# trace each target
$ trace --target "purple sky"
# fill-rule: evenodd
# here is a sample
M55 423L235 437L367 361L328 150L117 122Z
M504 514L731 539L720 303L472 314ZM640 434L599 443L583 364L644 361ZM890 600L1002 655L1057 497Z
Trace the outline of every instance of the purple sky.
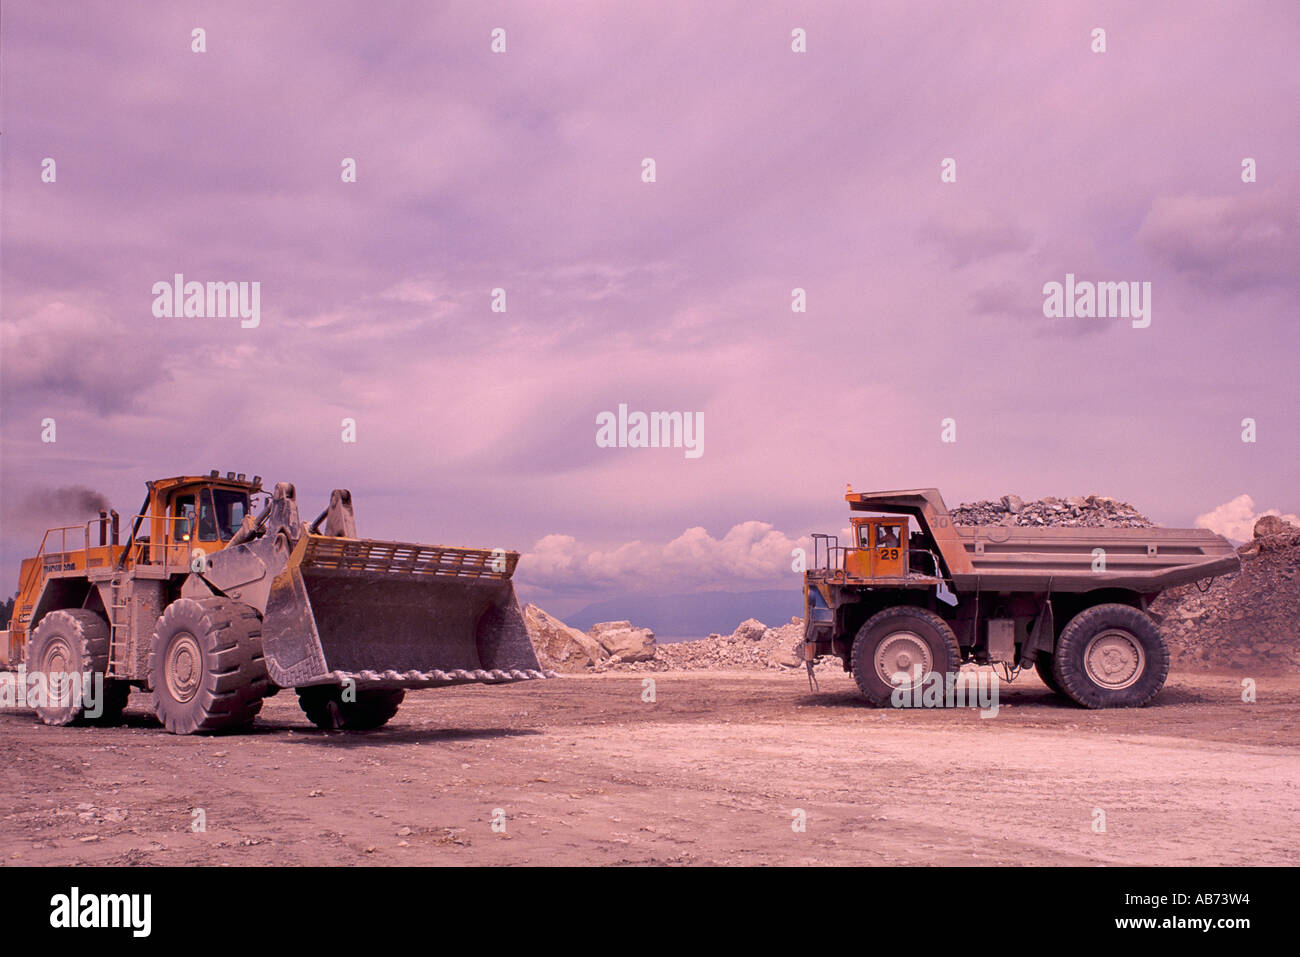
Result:
M10 0L0 13L3 137L0 573L9 582L53 519L30 506L52 488L84 484L133 512L148 478L220 467L294 482L312 515L334 486L351 487L364 536L521 548L524 591L561 613L604 594L795 586L788 550L805 533L844 525L843 490L938 485L948 500L1097 492L1128 500L1163 524L1183 525L1244 494L1258 510L1300 511L1296 293L1300 291L1300 4L1278 2L977 4L255 3L53 4ZM155 319L151 286L179 271L189 279L261 282L261 326L244 330L237 319ZM618 407L703 412L705 450L596 448L595 416ZM1152 283L1152 321L1044 318L1042 285L1077 278ZM791 313L791 288L807 289L808 313ZM341 418L357 419L358 443L340 441ZM340 182L342 158L358 160L358 182ZM491 288L507 289L507 313L490 311ZM957 183L939 182L943 158L956 158ZM490 52L492 28L506 28L507 53ZM57 419L57 443L41 443L42 418ZM1107 53L1090 51L1092 28L1107 29ZM1257 160L1258 183L1241 182L1242 158ZM939 441L944 417L957 419L957 442ZM191 53L192 28L206 29L207 53ZM793 28L806 29L808 53L791 52ZM642 158L656 159L657 183L641 182ZM1244 417L1257 420L1258 442L1240 441ZM57 182L41 182L43 158L56 159Z

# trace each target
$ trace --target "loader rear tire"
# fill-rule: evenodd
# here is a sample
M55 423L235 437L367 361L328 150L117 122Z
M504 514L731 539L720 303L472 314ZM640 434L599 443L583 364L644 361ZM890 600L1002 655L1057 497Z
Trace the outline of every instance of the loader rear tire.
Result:
M343 701L341 688L333 685L303 687L297 690L300 706L307 717L318 727L325 730L371 730L382 726L395 715L405 696L405 690L357 690L355 701Z
M261 708L269 684L261 640L261 620L254 608L225 597L196 599L182 598L168 606L158 621L148 661L148 672L155 714L168 731L175 734L207 733L234 729L251 723Z
M927 676L934 674L946 685L946 676L960 670L960 651L955 635L947 622L929 610L913 606L896 606L880 611L866 621L858 631L851 651L851 670L861 692L876 707L890 706L895 688L910 689L915 683L914 668L921 667L921 683L935 680ZM896 683L890 679L899 672L907 673L910 680Z
M1120 604L1102 604L1084 610L1074 617L1062 632L1053 656L1053 674L1063 693L1085 708L1136 707L1145 704L1161 690L1167 677L1169 665L1169 651L1155 622L1138 608Z
M28 662L28 675L43 674L35 689L40 696L34 710L42 722L48 725L63 726L94 719L87 714L85 688L53 676L62 675L103 675L108 666L109 648L109 625L99 614L83 609L63 609L50 612L43 617L34 632ZM104 710L99 720L108 715L112 697L109 687L117 682L103 682Z

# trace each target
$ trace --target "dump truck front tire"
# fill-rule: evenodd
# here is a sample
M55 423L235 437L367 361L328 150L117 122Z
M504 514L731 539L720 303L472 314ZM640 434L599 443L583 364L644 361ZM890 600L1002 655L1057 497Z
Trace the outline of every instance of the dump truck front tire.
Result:
M1062 632L1053 655L1053 674L1063 693L1080 705L1091 709L1142 706L1157 694L1165 683L1169 666L1168 649L1154 621L1139 609L1123 604L1102 604L1084 610L1074 617Z
M299 704L305 714L317 727L327 730L371 730L382 726L395 715L405 696L405 691L384 689L356 690L354 701L343 701L342 688L332 685L303 687L298 689Z
M169 605L159 619L149 655L148 671L155 713L167 730L176 734L204 733L234 729L251 723L260 710L269 685L262 647L260 618L252 607L223 597L201 599L181 598Z
M60 689L61 682L50 677L59 674L78 675L103 675L107 667L109 652L109 626L99 614L82 609L65 609L50 612L43 617L34 632L27 668L29 674L44 674L41 701L34 709L41 721L47 725L64 726L88 719L84 690L77 684ZM114 720L109 708L116 700L110 687L118 683L105 681L100 692L104 699L104 710L99 720Z
M851 653L851 669L860 690L874 706L890 706L893 693L897 687L910 687L910 682L897 686L890 678L901 671L911 676L920 667L922 681L934 681L928 675L937 675L946 688L946 676L960 669L960 652L955 635L947 622L929 610L912 606L896 606L880 611L866 621L858 631Z

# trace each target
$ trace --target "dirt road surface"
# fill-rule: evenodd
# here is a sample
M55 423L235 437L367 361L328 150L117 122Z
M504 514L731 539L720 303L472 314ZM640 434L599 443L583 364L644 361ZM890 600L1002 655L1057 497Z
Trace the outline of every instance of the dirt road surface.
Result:
M218 737L174 737L161 731L136 693L123 728L41 727L30 711L0 714L0 860L9 864L319 864L323 865L806 864L1300 864L1300 678L1259 678L1256 704L1243 703L1241 675L1175 675L1151 707L1091 713L1065 704L1029 675L1002 689L1000 712L875 710L861 704L848 677L833 674L811 695L803 673L691 673L565 678L498 688L476 686L412 693L390 726L366 734L318 732L303 718L292 691L270 698L252 731ZM646 677L654 677L654 702L644 701Z

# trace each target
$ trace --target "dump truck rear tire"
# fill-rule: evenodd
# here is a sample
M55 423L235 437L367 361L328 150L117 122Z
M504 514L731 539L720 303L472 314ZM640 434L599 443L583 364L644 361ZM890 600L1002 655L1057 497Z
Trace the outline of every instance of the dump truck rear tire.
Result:
M1074 617L1062 632L1053 656L1053 674L1063 693L1086 708L1133 707L1144 705L1162 689L1168 673L1170 653L1153 619L1139 609L1123 604L1102 604L1084 610Z
M1038 676L1051 691L1058 694L1064 694L1054 675L1053 655L1047 652L1039 651L1036 656L1034 664L1035 670Z
M48 677L57 674L79 675L102 675L107 668L109 652L109 625L99 614L83 609L64 609L50 612L43 617L34 632L28 663L28 674L42 673L41 702L34 708L38 716L46 725L65 726L87 719L85 689L78 685L59 688L61 682ZM108 715L110 681L103 685L104 703L104 717Z
M297 688L300 706L305 714L317 727L327 730L371 730L382 726L395 715L405 696L404 690L375 689L371 690L357 690L355 701L344 701L341 688L333 685Z
M960 667L960 652L955 635L947 622L929 610L912 606L896 606L882 610L867 620L858 631L851 653L851 669L860 690L873 705L880 707L889 705L896 687L911 687L910 682L896 685L890 679L897 672L913 673L915 667L920 666L922 682L933 673L946 683L946 675L956 673Z
M147 663L155 713L167 730L176 734L204 733L234 729L251 723L260 710L269 685L262 647L260 617L252 607L221 596L201 599L180 598L167 607L158 622Z

